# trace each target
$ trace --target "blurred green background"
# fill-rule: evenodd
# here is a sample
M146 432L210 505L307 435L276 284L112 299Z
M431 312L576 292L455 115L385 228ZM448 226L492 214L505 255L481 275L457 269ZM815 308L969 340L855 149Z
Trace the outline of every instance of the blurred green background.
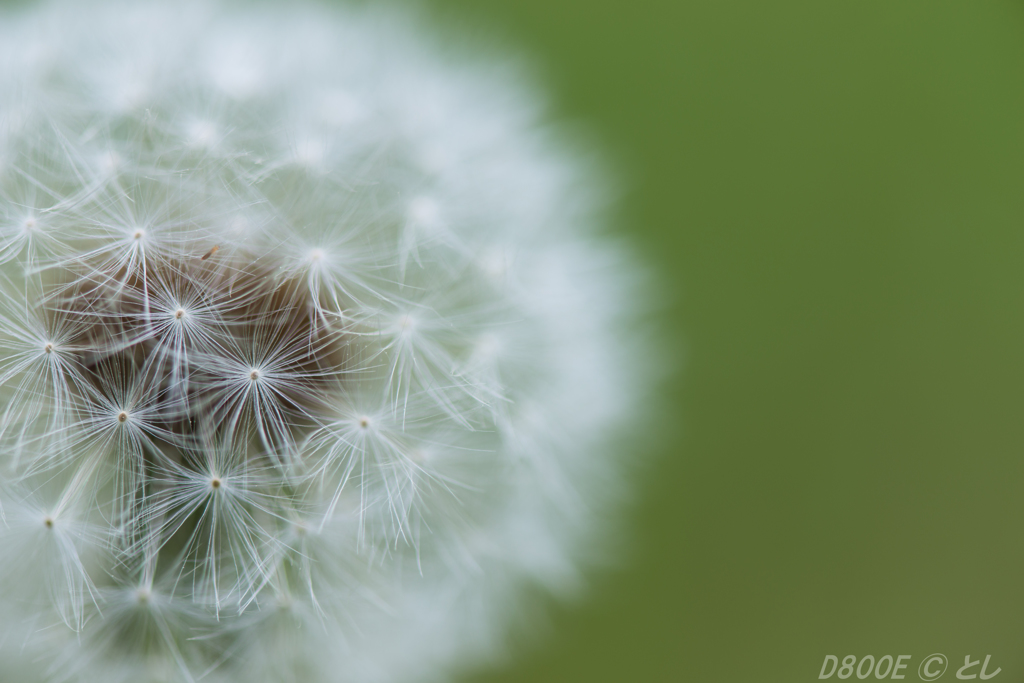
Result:
M996 683L1024 680L1024 457L1024 5L1018 2L910 1L780 2L549 0L431 0L441 16L468 18L525 50L544 68L559 120L583 123L631 181L617 223L659 273L669 298L663 325L683 369L666 379L664 433L635 456L653 460L630 518L633 549L622 572L597 577L587 602L553 608L552 635L535 648L520 648L509 666L469 678L478 683L589 681L799 682L817 680L825 655L912 655L905 679L916 680L918 663L933 651L948 655L950 681L967 654L1002 668Z

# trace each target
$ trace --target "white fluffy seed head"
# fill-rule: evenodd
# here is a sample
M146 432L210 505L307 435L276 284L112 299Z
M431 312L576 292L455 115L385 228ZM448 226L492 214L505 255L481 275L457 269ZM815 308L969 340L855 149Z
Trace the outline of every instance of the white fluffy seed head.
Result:
M628 256L598 238L600 179L546 131L536 96L509 65L450 47L414 20L378 10L240 9L195 2L176 4L49 4L0 19L0 675L6 683L113 681L416 681L494 648L523 585L569 588L600 535L600 511L611 507L619 472L612 436L632 417L646 373L634 318L641 308Z

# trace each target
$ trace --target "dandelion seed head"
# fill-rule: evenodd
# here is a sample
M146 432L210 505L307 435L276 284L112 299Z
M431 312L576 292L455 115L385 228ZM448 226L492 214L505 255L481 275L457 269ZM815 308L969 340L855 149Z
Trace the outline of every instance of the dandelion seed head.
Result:
M276 681L414 681L446 672L497 647L525 586L565 589L592 556L623 479L613 438L638 412L648 357L634 325L643 301L630 255L599 237L601 179L591 160L581 160L548 128L539 98L516 67L448 41L426 22L379 8L260 7L248 13L219 3L72 3L60 0L0 19L0 588L0 667L5 683Z

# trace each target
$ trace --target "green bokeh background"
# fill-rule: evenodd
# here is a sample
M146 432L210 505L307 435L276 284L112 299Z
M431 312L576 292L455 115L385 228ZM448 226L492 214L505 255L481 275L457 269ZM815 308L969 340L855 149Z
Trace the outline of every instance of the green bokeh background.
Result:
M509 666L469 678L478 683L605 681L785 682L816 681L825 655L912 654L906 680L917 680L917 664L931 652L949 656L948 681L965 659L991 654L999 683L1024 680L1024 457L1024 4L1004 1L876 0L781 2L550 0L433 0L441 15L467 17L522 48L544 67L559 118L583 123L632 181L617 223L658 271L669 300L662 328L683 369L666 379L663 434L635 455L654 459L630 522L633 549L622 572L597 577L585 603L554 608L551 635L534 648L519 648Z

